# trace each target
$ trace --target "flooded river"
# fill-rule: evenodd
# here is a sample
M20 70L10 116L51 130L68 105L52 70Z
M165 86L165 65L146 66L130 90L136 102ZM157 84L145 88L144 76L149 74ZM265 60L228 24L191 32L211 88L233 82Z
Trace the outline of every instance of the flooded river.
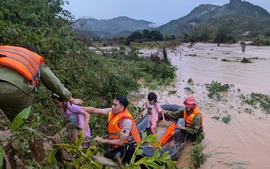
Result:
M184 99L188 96L194 96L198 103L200 109L204 114L204 128L206 137L201 144L206 145L203 153L211 155L201 169L226 169L253 169L257 168L264 169L270 168L270 134L270 119L269 114L259 108L255 108L243 103L238 96L249 94L253 92L270 95L270 80L269 76L270 72L270 47L259 47L247 45L244 53L242 52L240 44L226 45L221 43L219 47L215 44L210 44L196 43L192 48L188 48L189 43L177 47L173 52L168 52L168 55L173 65L177 66L177 78L175 83L175 87L169 88L163 87L158 93L158 99L160 103L182 104ZM209 84L213 81L223 84L231 84L232 87L229 92L223 93L220 101L211 99L207 96L208 92L204 84ZM177 167L188 167L189 162L185 153L182 153L177 163ZM222 117L230 117L231 121L227 124L222 121ZM248 59L253 63L240 63L243 57ZM188 150L192 145L186 143L184 152ZM168 90L176 90L176 94L169 95ZM188 79L193 79L193 86L187 83ZM185 90L186 86L190 88L192 92ZM223 61L225 58L227 62Z

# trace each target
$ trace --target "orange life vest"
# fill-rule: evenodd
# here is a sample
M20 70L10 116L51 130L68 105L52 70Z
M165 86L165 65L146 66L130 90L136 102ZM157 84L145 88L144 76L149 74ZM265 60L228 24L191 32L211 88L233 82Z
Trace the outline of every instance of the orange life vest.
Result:
M128 110L129 109L125 109L124 111L115 115L111 112L109 113L108 118L108 129L109 139L118 139L120 136L121 128L119 127L119 123L123 118L127 118L132 120L132 126L131 130L129 134L132 136L134 143L138 144L141 140L141 137L138 129L134 120L132 116ZM129 140L126 139L124 143L127 144L129 143ZM118 148L118 146L112 146L113 149Z
M31 82L31 84L35 86L36 87L40 81L40 63L44 63L45 65L44 59L39 55L27 49L22 47L8 46L0 46L0 65L5 66L11 68L15 70L22 75Z
M169 141L170 137L171 139L174 134L175 129L176 125L176 123L172 123L174 124L170 124L172 125L167 129L165 134L161 137L159 141L161 145L162 146ZM153 146L156 148L159 146L155 145Z
M200 126L202 127L203 119L202 113L199 111L197 105L193 110L193 112L191 114L187 115L186 110L185 108L184 112L184 116L183 114L185 122L187 127L191 127L192 126L195 115L200 114L201 118L200 122Z

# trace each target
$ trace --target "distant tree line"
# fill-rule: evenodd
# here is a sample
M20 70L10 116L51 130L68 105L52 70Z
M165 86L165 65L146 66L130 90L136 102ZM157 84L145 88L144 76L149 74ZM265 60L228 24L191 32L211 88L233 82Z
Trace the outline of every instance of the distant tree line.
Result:
M163 41L164 39L163 35L158 31L153 30L151 31L147 29L142 30L144 31L135 31L130 35L127 37L127 40L132 41Z
M270 27L266 26L257 30L248 31L250 30L248 29L244 32L242 28L246 27L248 28L249 24L248 26L246 22L241 23L240 25L240 21L236 19L232 18L225 18L227 19L223 19L218 22L214 24L210 22L204 22L196 25L188 32L177 35L177 39L179 39L183 42L200 42L223 43L235 43L242 40L249 40L253 41L258 45L270 45ZM256 24L255 21L254 24Z
M97 41L116 41L122 44L128 45L132 42L162 41L178 40L182 42L199 42L222 43L235 43L242 40L249 40L254 41L254 44L259 45L270 45L270 28L267 24L263 29L257 25L256 19L250 23L245 20L246 19L241 20L234 18L229 17L216 21L211 21L199 23L193 26L189 31L179 34L163 33L157 30L149 30L147 29L134 31L130 35L126 37L122 36L120 37L106 38L94 37L90 40ZM87 38L89 34L86 32L81 32L82 36L81 37ZM259 28L255 30L250 28L253 26ZM246 28L247 30L243 29ZM181 29L181 27L178 28Z

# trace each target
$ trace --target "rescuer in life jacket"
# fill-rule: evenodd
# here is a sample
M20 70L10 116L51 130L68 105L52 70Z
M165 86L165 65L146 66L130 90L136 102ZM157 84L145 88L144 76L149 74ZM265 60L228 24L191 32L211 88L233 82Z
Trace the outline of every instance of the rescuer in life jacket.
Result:
M129 102L126 98L122 96L117 96L113 101L112 107L103 109L91 107L83 107L88 113L104 115L108 117L108 125L107 129L108 133L108 139L105 139L98 136L95 139L96 141L107 144L111 146L112 150L104 154L105 157L114 160L117 153L122 160L123 163L129 163L132 157L135 150L137 144L141 141L141 137L135 121L130 113L127 108Z
M186 130L184 131L186 131L188 135L188 139L189 139L193 142L197 142L197 143L201 142L204 138L205 137L205 133L203 131L203 116L199 109L198 108L196 101L193 97L189 97L182 103L185 105L185 109L183 114L183 118L180 118L177 123L176 125L176 129Z
M39 51L35 46L27 45L22 47L14 46L9 46L5 45L0 47L0 108L9 120L12 122L16 115L20 113L24 109L32 105L31 92L36 91L41 81L45 86L45 87L54 93L58 94L63 100L68 101L75 104L81 104L84 102L82 100L73 98L71 92L61 84L60 80L56 77L45 63L43 57L39 55Z

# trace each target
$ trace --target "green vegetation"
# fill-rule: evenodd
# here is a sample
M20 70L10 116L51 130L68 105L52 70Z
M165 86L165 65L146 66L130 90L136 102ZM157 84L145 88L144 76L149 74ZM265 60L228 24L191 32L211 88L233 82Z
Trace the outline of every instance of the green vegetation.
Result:
M194 82L192 78L189 78L187 82L188 84L193 85L194 85Z
M255 108L261 108L267 112L269 115L270 111L270 96L268 95L257 93L253 93L253 92L250 94L245 94L247 95L242 94L239 96L241 100L245 103L250 105ZM250 113L250 110L247 110L248 113Z
M195 57L199 56L196 54L188 54L188 56Z
M232 168L236 168L241 169L246 167L243 167L251 164L248 162L242 161L244 162L225 162L225 165L228 167Z
M227 124L231 121L231 116L229 115L225 117L222 117L222 121Z
M242 58L241 63L253 63L247 59L248 58L243 57L243 60Z
M209 92L208 97L213 98L211 99L221 100L222 97L219 92L227 92L230 88L231 86L228 84L224 84L223 86L220 82L214 81L212 81L211 84L206 84L206 87Z
M230 60L226 59L222 59L222 61L227 62L232 62Z
M194 143L193 148L188 151L188 153L190 157L190 167L193 168L200 168L200 166L204 164L209 156L203 153L203 149L206 147L202 145L197 143Z
M194 91L189 87L185 87L184 90L188 92L194 93Z
M146 87L150 83L162 84L166 81L170 81L174 79L175 75L175 68L170 65L167 58L164 60L162 56L152 59L139 56L138 49L133 47L114 49L107 51L101 49L101 53L97 53L88 49L89 44L79 40L76 35L72 32L70 27L72 18L69 12L62 9L61 6L66 1L58 0L34 0L15 0L11 3L7 0L2 0L0 3L0 26L5 29L0 29L0 41L2 45L22 45L29 44L36 45L45 59L46 63L66 87L70 89L76 98L80 98L85 101L85 105L89 105L97 107L110 107L112 99L117 95L128 96L131 91L139 91L140 85L137 81L144 79ZM19 133L19 137L23 137L23 140L33 140L31 136L36 135L40 138L54 135L65 126L62 116L52 102L48 91L41 85L37 93L33 95L34 104L27 120L20 119L12 126L15 131L21 128L26 123L28 127ZM28 142L24 141L20 146L25 154L16 153L15 155L19 157L19 163L25 166L37 168L45 167L32 160ZM106 117L91 116L90 126L92 129L92 136L101 135L105 135L106 129ZM12 138L2 138L1 142L9 141ZM29 127L30 133L24 136L25 132ZM131 104L131 112L135 112ZM89 153L95 151L94 146ZM52 164L57 166L60 164ZM156 78L156 81L151 80ZM99 128L99 130L94 129Z
M222 117L222 119L221 116L214 116L210 118L216 120L217 120L217 121L221 118L221 120L223 122L227 124L231 121L231 116L229 115L225 115L227 116Z
M23 158L18 165L14 159L11 161L6 161L6 164L10 164L12 168L20 167L25 168L25 167L46 168L64 167L71 168L91 168L102 169L106 166L106 168L112 167L121 169L124 168L126 169L141 168L142 165L146 167L162 168L167 167L176 169L176 162L171 160L171 158L167 152L161 156L157 149L152 157L143 157L142 154L143 153L142 146L146 143L151 143L151 145L156 145L160 148L162 147L157 139L157 135L150 135L146 136L146 132L142 133L142 140L137 146L134 154L129 164L122 165L119 157L116 162L112 162L112 161L100 156L97 146L93 145L86 150L81 147L83 141L83 134L80 130L78 139L75 142L75 144L71 144L63 142L60 140L54 141L58 142L49 150L49 154L45 155L45 152L43 143L46 139L41 134L33 129L35 123L26 124L25 121L28 118L31 111L31 107L28 107L19 114L12 123L12 128L15 133L12 137L11 145L17 156L22 156ZM4 157L3 148L1 145L0 150L0 166L3 167L3 161ZM31 162L32 157L36 160ZM10 147L10 151L12 151ZM140 157L139 159L136 157Z
M169 41L177 39L183 42L197 42L226 43L235 43L238 41L254 41L252 45L270 45L270 29L268 25L270 24L270 14L263 8L244 1L230 1L230 3L219 6L208 4L201 5L193 9L187 16L174 20L156 28L150 27L151 22L140 20L136 20L125 17L119 17L104 21L105 20L100 21L92 18L86 19L80 19L74 22L75 31L80 33L80 38L90 42L93 41L108 40L106 37L110 39L110 43L119 43L129 45L131 41L140 43L145 41L162 40L169 40ZM115 29L110 29L113 24Z
M175 90L169 90L168 95L172 95L177 93L177 91Z
M234 43L240 40L254 40L256 45L269 45L269 26L270 21L268 12L262 8L244 1L234 3L234 1L230 1L230 3L222 6L217 6L208 4L206 5L204 4L197 7L193 10L186 16L175 20L164 25L158 28L159 31L177 35L176 37L181 39L186 42L192 42L197 41L204 42L227 43ZM191 23L188 25L185 23Z
M162 34L158 31L150 31L146 29L145 28L142 32L140 31L135 31L130 35L127 37L128 42L129 41L138 41L136 42L145 41L160 41L164 40L164 38Z
M146 143L151 143L152 146L156 145L160 148L162 147L157 139L157 135L150 135L146 136L146 132L145 131L142 135L143 140L139 143L131 160L130 164L126 164L125 167L125 169L140 169L142 165L148 168L157 168L161 169L165 167L169 168L176 169L176 163L175 161L171 161L171 157L167 154L170 152L167 152L165 153L161 156L158 150L155 151L152 157L146 158L148 157L143 157L137 161L135 161L136 157L142 155L143 151L141 148L142 145Z
M270 44L270 37L261 37L256 39L249 45L262 46L269 46Z

